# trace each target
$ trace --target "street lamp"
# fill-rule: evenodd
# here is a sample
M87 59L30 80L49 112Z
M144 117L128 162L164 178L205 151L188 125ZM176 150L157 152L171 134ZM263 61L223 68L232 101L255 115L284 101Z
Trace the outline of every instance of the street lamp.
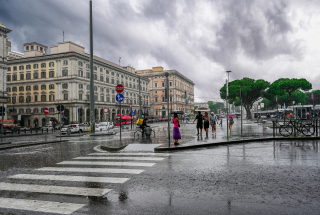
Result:
M229 109L228 100L229 92L228 88L229 78L229 73L231 73L231 71L226 71L228 75L228 77L226 87L226 102L227 114L226 118L227 120L227 124L226 122L227 126L227 142L228 140L228 135L229 137L228 129L229 125L228 124L228 115Z

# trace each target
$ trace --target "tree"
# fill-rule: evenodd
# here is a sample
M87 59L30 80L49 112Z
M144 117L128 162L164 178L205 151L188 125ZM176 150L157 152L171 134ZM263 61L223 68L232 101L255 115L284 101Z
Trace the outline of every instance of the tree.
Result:
M217 102L216 105L219 115L220 113L220 112L224 107L224 103L221 102Z
M297 90L301 90L306 91L312 89L312 84L305 79L301 78L302 79L298 79L292 78L294 79L284 78L280 78L272 83L269 88L263 95L267 99L271 100L272 97L286 95L284 94L288 93L289 99L289 105L292 106L293 100L292 94Z
M214 105L212 101L208 101L210 111L216 113L218 113L217 105L215 103Z
M320 90L314 90L310 92L308 92L304 95L307 95L305 96L306 104L312 105L313 103L312 99L311 98L311 94L314 93L314 100L315 104L320 104Z
M263 91L269 87L270 83L262 79L256 80L248 78L244 77L246 78L244 78L240 80L236 80L229 83L229 97L228 99L236 100L237 97L240 97L240 89L242 89L242 99L243 105L246 111L248 119L249 118L251 118L251 114L250 110L252 107L253 103L261 97ZM226 84L224 84L224 85L220 90L220 97L223 99L227 98L226 97Z
M292 92L291 98L292 96L292 101L295 101L295 104L301 103L302 105L306 104L306 99L305 93L299 90L295 90L297 91ZM276 95L269 95L268 98L265 98L260 102L265 104L265 109L271 109L275 108L277 104L276 99ZM278 96L278 105L279 103L282 107L285 104L290 104L290 99L289 92L288 94L287 92L282 95Z

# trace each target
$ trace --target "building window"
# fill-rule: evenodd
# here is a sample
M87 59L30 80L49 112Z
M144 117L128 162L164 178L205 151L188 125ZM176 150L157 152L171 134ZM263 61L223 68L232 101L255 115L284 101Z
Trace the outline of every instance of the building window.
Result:
M121 84L124 85L124 83L125 82L121 81Z
M19 113L21 114L24 113L24 109L19 109Z
M54 113L55 112L55 108L49 108L49 112L52 113Z
M33 73L34 79L38 79L38 72L35 72Z
M88 64L86 64L86 68L90 68L90 65Z
M115 99L116 98L112 97L112 103L115 103Z
M104 88L101 87L100 90L100 92L104 92Z
M98 100L98 95L94 95L94 101L97 102Z
M157 82L156 84L155 82L155 88L159 87L158 86Z
M104 79L103 76L100 76L100 80L102 83Z
M31 96L26 96L26 101L27 103L31 102Z
M114 84L114 79L111 79L111 84Z
M104 102L104 96L102 94L100 97L100 101L103 102Z
M88 71L86 74L86 78L90 79L90 73Z
M49 96L49 101L52 102L54 101L54 95L52 94L50 95ZM50 110L50 112L51 112L51 111Z
M46 90L46 85L41 85L41 90Z
M106 83L109 83L109 77L106 78Z
M94 80L97 80L97 74L94 74Z
M10 72L11 71L11 67L7 67L7 71Z
M83 89L83 84L80 83L79 85L79 89Z
M103 72L103 70L104 69L100 68L100 72Z
M26 86L26 91L31 91L31 86Z
M49 67L54 67L54 62L50 62L49 65Z
M41 95L41 102L45 102L46 100L46 95Z
M30 113L29 114L31 113L31 109L29 107L27 110L26 108L26 113Z
M26 75L26 79L29 80L31 79L31 73L27 73Z
M109 88L107 88L106 91L106 93L110 94L109 93Z
M45 108L41 108L40 112L43 113L44 113Z
M68 65L68 61L66 60L64 60L63 63L64 66Z
M86 95L86 100L89 101L90 99L90 95Z
M93 70L97 70L97 67L96 66L92 67L95 69Z
M15 74L13 75L12 76L12 81L17 81L17 75Z
M33 88L33 90L38 90L38 85L34 85Z
M64 96L64 100L68 100L68 94L63 94Z
M11 81L11 75L7 75L7 81Z
M111 75L114 76L114 72L111 72Z
M38 102L38 95L34 95L34 102Z
M81 77L83 77L83 71L81 70L78 71L78 76Z
M63 83L62 86L63 89L68 89L68 83Z
M83 62L79 61L78 64L78 66L82 67L83 66Z
M36 69L38 69L38 64L33 64L33 68Z
M19 89L19 91L24 91L24 86L20 86Z
M15 104L16 102L16 96L13 96L12 99L12 103Z
M163 81L162 83L162 87L165 87L165 83Z
M54 89L54 84L50 84L49 87L49 89Z
M89 90L90 90L90 85L88 84L89 85L85 85L87 86L86 89Z
M10 92L11 90L11 88L9 87L7 87L7 92Z
M24 80L24 74L22 72L20 75L20 80Z
M132 88L132 83L130 83L130 88Z
M49 78L53 78L54 76L54 71L49 71Z
M63 71L62 69L62 76L68 76L68 70L64 69Z
M156 96L155 101L156 102L158 102L158 98Z
M23 103L24 101L24 96L19 96L19 103Z
M38 113L38 108L34 108L33 111L33 113Z
M34 51L34 46L30 46L32 51L33 49Z
M106 74L109 74L109 70L106 70Z
M119 77L119 75L120 74L116 73L116 77Z
M107 102L110 102L110 97L105 98L107 99Z
M26 69L31 69L31 65L26 65Z
M19 70L24 70L24 66L19 66Z
M44 71L42 72L41 73L41 78L46 78L46 72Z
M126 82L125 86L128 87L128 82Z
M94 86L94 91L97 91L97 86Z
M172 82L169 82L169 86L172 86Z
M17 71L17 66L14 66L13 69L13 71Z
M134 85L133 83L133 89L137 88L136 87L135 83Z
M79 100L82 100L82 93L79 93Z
M46 63L41 63L41 68L46 68Z
M117 80L116 83L119 84L119 80Z
M164 96L163 98L162 96L162 102L166 101L165 100Z

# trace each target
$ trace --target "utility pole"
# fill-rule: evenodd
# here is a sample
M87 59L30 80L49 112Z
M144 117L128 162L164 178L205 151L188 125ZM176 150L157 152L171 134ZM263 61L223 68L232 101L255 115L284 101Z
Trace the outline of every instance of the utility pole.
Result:
M242 104L243 106L242 101L242 89L241 87L240 92L241 106L241 137L243 133L243 122L242 119L243 121L242 114L243 116L242 111Z
M165 74L166 78L165 91L165 99L167 99L167 103L168 119L168 147L170 147L170 119L169 114L170 116L169 110L170 112L169 101L169 85L168 78L169 74L167 71Z
M140 75L138 81L139 79L139 116L140 120L142 116L141 103L141 83L140 85L141 80Z
M93 35L92 30L93 32L92 21L92 1L90 0L90 113L91 129L92 133L95 133L95 120L94 99L94 81L93 64Z

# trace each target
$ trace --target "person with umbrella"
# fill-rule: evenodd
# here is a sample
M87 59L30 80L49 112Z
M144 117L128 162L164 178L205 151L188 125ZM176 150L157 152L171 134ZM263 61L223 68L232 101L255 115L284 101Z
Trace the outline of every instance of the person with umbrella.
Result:
M229 123L228 126L230 131L230 135L232 131L232 127L234 123L233 117L236 115L233 114L228 114L228 119Z
M203 125L202 124L203 116L202 116L200 111L198 111L198 114L194 120L193 123L194 123L196 119L197 121L196 127L197 129L197 133L198 131L197 135L199 135L199 127L201 131L202 134L202 129Z

